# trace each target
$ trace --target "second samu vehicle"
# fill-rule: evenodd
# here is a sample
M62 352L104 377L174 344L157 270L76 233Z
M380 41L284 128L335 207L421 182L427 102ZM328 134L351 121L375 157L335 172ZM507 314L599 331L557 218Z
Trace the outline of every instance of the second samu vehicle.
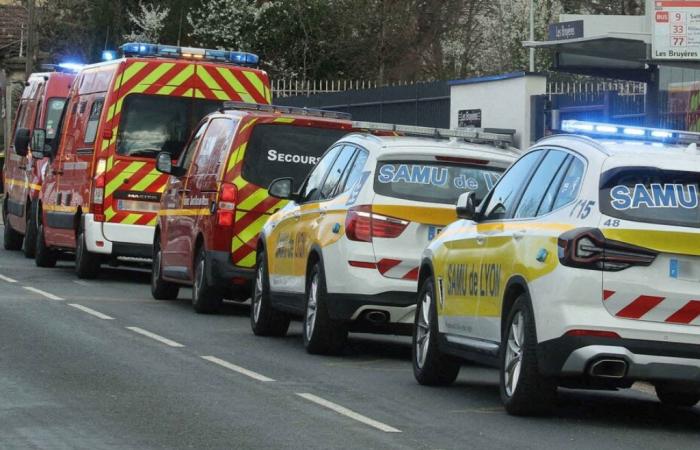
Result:
M610 389L630 387L636 381L652 382L662 403L691 407L700 400L700 190L700 134L605 124L564 122L563 130L594 136L561 135L543 139L509 168L478 208L468 195L461 198L457 209L462 219L450 225L425 251L419 278L419 309L416 315L413 351L414 375L421 384L448 384L456 379L462 358L492 364L500 368L500 394L507 411L515 415L542 412L553 406L557 386Z
M461 193L469 191L481 199L518 154L504 143L510 141L511 135L486 133L481 130L442 130L431 128L355 122L353 127L369 131L346 136L328 150L306 180L298 189L290 178L277 179L270 187L270 195L292 200L284 209L272 216L263 229L258 245L257 272L251 311L252 330L259 335L284 335L291 317L303 317L304 346L310 353L333 353L341 351L349 331L374 331L398 333L409 331L413 320L420 254L425 245L437 236L442 228L456 218L453 203ZM403 136L376 136L396 132Z
M287 202L269 195L266 187L275 178L287 176L300 182L330 145L351 130L349 115L327 111L233 102L227 102L220 112L210 114L199 125L175 166L171 165L171 155L165 152L158 155L158 171L172 175L165 188L155 232L151 292L155 299L176 299L180 285L193 285L192 303L196 311L203 313L216 312L224 297L240 300L248 299L254 273L258 235L267 218Z

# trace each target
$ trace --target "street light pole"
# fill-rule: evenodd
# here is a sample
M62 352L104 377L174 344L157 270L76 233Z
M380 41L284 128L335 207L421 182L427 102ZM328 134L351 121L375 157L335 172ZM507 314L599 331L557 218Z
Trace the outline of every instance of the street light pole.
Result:
M530 0L529 5L529 38L530 42L534 42L535 37L534 36L534 0ZM534 73L535 69L535 51L534 47L529 47L529 71Z

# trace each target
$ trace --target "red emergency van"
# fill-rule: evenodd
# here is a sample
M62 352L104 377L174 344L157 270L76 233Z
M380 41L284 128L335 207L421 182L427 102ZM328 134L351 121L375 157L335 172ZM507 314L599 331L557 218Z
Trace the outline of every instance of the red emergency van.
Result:
M32 157L29 144L33 130L37 128L45 130L46 142L50 143L55 137L58 125L71 84L75 77L75 73L48 72L31 74L27 81L20 100L13 130L14 144L7 152L3 169L3 181L6 192L3 204L4 234L4 248L8 250L18 250L22 248L27 257L33 257L36 239L36 213L37 201L42 182L43 168L46 161L36 160Z
M225 100L270 103L269 79L266 73L253 67L259 62L257 56L249 53L135 43L122 45L125 58L84 67L77 76L70 93L61 124L59 142L46 150L51 160L41 192L35 260L38 266L47 267L55 265L59 252L73 252L76 256L76 274L86 279L97 276L101 262L151 257L154 231L162 193L169 177L155 170L155 156L163 150L177 161L193 129L204 116L220 108Z
M162 152L158 157L158 169L172 175L163 195L155 237L151 289L155 299L175 299L180 285L192 285L192 306L200 313L216 312L224 297L240 301L248 298L254 273L258 235L269 216L285 205L285 201L270 196L266 188L274 178L292 177L300 184L329 146L353 129L349 114L302 108L227 102L221 111L209 115L201 122L177 163L172 166L170 156Z

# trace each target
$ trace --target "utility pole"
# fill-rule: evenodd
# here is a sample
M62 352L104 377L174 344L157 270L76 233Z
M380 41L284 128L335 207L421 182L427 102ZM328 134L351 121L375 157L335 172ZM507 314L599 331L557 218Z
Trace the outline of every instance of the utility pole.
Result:
M530 0L529 5L529 41L533 43L535 38L534 33L534 14L535 0ZM535 51L534 47L529 47L529 71L534 73L535 69Z
M27 43L25 65L25 78L28 78L33 71L35 51L35 0L27 0Z

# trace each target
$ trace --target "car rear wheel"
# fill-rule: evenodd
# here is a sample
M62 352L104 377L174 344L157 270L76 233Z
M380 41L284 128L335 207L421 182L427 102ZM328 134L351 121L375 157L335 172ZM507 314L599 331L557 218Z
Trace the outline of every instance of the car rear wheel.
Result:
M420 291L414 324L412 355L413 371L415 379L422 385L435 386L441 386L448 385L454 382L460 372L460 364L457 359L441 352L438 345L438 333L434 283L433 279L429 278L423 285Z
M194 309L197 313L206 314L216 313L222 306L224 293L222 289L211 285L207 279L206 254L203 246L198 251L194 269L194 276L192 292L192 302Z
M662 404L675 407L694 407L700 400L700 392L685 390L680 390L669 385L663 384L656 384L655 388L657 396Z
M37 223L36 216L37 218L37 211L38 205L36 200L31 202L26 223L26 229L23 244L23 250L26 258L33 258L35 255L36 245Z
M23 236L19 233L13 229L9 222L8 218L7 209L7 202L5 202L5 206L3 209L4 237L4 249L9 250L20 250L22 246Z
M48 247L45 242L45 237L43 224L39 224L37 234L37 238L35 256L35 264L39 267L54 267L57 262L57 256L56 252Z
M271 304L270 299L269 280L267 272L266 252L262 251L257 254L257 260L256 275L251 303L250 317L251 321L251 328L255 335L262 336L282 336L286 335L290 322L290 318L285 314L274 309Z
M76 247L75 270L77 277L83 279L94 279L99 275L101 263L101 256L91 252L87 249L85 238L85 233L81 225L81 227L76 238Z
M541 375L538 368L536 353L536 334L534 318L529 297L525 294L521 294L515 302L508 316L502 335L501 349L500 388L501 398L508 413L515 415L528 415L546 413L553 407L556 397L556 385L554 381Z
M303 323L303 335L304 345L308 353L315 354L337 354L342 351L347 340L348 331L344 323L330 319L328 311L326 286L321 265L317 263L311 268L307 281L305 313Z
M177 298L179 293L179 287L177 284L166 281L162 279L162 252L160 244L160 236L156 235L154 242L154 251L152 263L151 282L151 293L153 298L159 300L173 300Z

